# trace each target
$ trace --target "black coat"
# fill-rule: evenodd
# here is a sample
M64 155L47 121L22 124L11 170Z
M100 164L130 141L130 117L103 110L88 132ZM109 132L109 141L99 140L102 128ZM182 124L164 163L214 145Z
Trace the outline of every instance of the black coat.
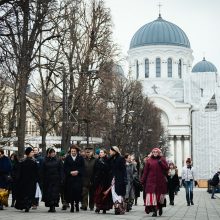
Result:
M59 201L61 188L61 184L63 179L63 165L61 161L55 157L51 158L52 157L46 157L42 165L42 177L43 195L42 199L45 203L46 208L47 207L54 206L59 206Z
M217 186L219 183L219 175L217 172L213 177L211 181L211 185L213 186Z
M18 209L29 209L32 205L32 203L35 198L36 189L36 185L39 179L38 173L38 169L37 164L35 160L31 158L26 158L18 164L18 167L16 175L16 201L15 208Z
M9 158L4 155L2 155L4 156L0 158L0 188L5 188L6 190L9 186L9 184L8 177L12 169L12 166Z
M108 160L110 160L111 172L112 177L116 178L115 179L115 192L120 196L125 196L126 192L127 178L126 169L125 160L123 157L118 154L115 155Z
M110 174L110 167L107 157L101 158L97 159L94 168L94 185L96 189L98 186L102 186L105 189L109 188L111 185L112 176Z
M178 187L180 185L179 178L177 174L175 174L171 179L171 176L167 175L168 185L168 191L175 191L176 187Z
M65 191L64 189L65 198L66 202L70 203L76 201L74 202L78 202L81 200L82 190L82 179L84 171L84 160L82 156L78 155L77 156L75 160L75 162L70 155L68 155L65 160L64 163L65 182ZM77 171L79 172L77 176L73 176L69 173L72 171Z

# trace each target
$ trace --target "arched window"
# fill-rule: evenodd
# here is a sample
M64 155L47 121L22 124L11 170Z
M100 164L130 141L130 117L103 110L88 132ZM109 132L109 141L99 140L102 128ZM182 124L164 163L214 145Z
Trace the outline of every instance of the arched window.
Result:
M137 59L136 64L136 79L140 78L139 77L139 64Z
M181 59L179 59L178 68L178 74L179 78L182 78L182 63Z
M149 59L145 59L145 78L149 78Z
M168 73L168 77L172 77L172 59L170 58L168 58L167 67Z
M156 58L156 77L161 77L161 59L160 58Z

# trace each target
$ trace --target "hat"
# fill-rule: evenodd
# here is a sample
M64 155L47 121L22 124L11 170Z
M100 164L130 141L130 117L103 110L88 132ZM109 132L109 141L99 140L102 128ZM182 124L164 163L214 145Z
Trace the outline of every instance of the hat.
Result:
M56 152L53 148L49 148L48 150L48 154L50 154Z
M186 163L191 163L191 161L192 163L191 158L187 158Z
M28 156L31 152L32 151L34 150L30 147L27 147L25 150L25 154Z
M96 149L95 154L99 155L100 151L100 149Z
M119 148L117 146L113 146L112 145L111 150L119 154L121 154Z
M158 151L156 152L161 153L161 150L158 148L154 148L153 147L152 152L154 151Z
M94 149L91 147L86 147L85 150L90 150L90 151Z

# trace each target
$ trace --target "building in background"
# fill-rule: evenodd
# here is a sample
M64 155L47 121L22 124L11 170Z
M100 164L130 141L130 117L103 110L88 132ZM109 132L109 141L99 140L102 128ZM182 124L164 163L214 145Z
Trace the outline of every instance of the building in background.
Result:
M219 78L216 67L205 59L193 66L193 51L191 48L189 39L185 33L181 28L174 24L165 20L160 15L157 19L144 25L136 32L131 40L128 55L128 59L131 78L141 81L144 88L145 95L149 97L161 110L161 119L169 135L169 149L167 157L176 164L180 172L185 163L186 158L190 157L193 158L193 165L197 170L199 179L209 179L212 175L220 166L219 158L220 152L220 135L220 110L218 107L220 104L220 95Z

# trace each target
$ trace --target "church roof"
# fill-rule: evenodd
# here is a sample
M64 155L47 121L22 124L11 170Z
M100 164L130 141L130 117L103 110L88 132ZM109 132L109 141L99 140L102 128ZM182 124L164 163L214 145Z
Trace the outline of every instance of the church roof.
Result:
M199 62L193 67L192 72L217 72L217 67L216 69L215 65L208 61L207 62L205 58L203 58L203 60Z
M158 18L158 19L155 20L142 26L134 35L130 43L130 49L147 45L170 45L179 46L183 47L190 48L190 43L188 38L184 31L176 25L163 19L162 18L160 14Z

